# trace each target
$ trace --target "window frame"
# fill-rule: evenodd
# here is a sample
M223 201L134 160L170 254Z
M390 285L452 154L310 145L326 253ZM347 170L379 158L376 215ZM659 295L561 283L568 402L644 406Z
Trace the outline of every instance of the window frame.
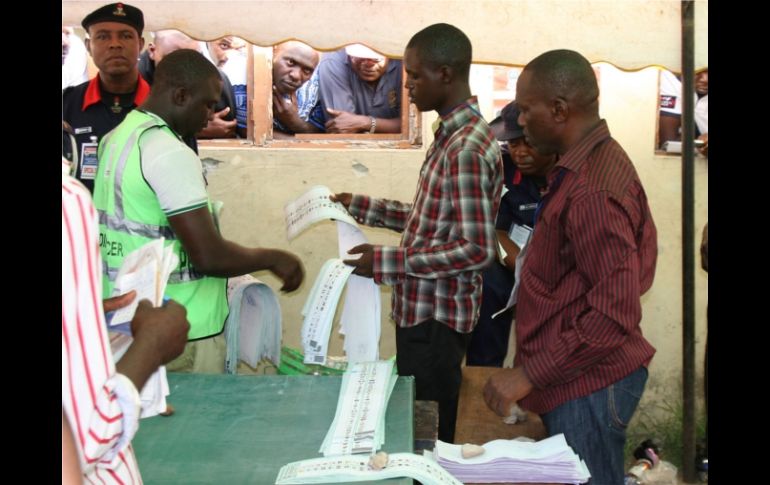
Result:
M422 115L409 100L408 91L402 82L401 113L401 125L402 129L400 133L376 133L342 134L308 133L296 134L290 138L273 138L272 86L272 58L273 46L261 47L247 42L247 99L248 107L246 139L198 139L198 145L202 148L250 147L259 148L301 148L324 149L362 148L373 149L423 149L422 136ZM406 79L406 74L402 63L402 79Z

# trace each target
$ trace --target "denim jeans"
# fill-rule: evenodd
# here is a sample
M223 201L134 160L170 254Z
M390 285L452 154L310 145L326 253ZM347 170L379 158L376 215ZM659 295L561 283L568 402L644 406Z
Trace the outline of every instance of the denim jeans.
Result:
M563 432L567 442L586 464L592 477L588 484L593 485L622 485L624 481L624 448L626 437L626 428L635 411L644 389L648 375L646 367L641 367L624 378L587 396L569 401L541 416L550 437Z

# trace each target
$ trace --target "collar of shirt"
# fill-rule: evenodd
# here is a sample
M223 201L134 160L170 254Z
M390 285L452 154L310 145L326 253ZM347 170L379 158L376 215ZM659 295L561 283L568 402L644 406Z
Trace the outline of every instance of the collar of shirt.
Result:
M606 120L602 119L585 137L567 151L557 162L556 167L563 167L574 172L579 172L585 164L587 159L587 155L599 144L609 139L611 135L607 125ZM552 179L559 170L552 170L549 175L549 181Z
M101 101L101 92L99 84L99 76L98 74L90 81L85 93L81 110L85 111L88 107ZM134 98L134 104L137 106L143 103L150 91L150 86L139 74L138 78L138 82Z
M434 134L434 138L438 139L440 134L445 134L452 133L458 130L463 126L469 123L473 117L478 117L483 118L479 111L478 101L476 96L472 96L463 102L453 108L450 112L445 115L440 117L440 123Z

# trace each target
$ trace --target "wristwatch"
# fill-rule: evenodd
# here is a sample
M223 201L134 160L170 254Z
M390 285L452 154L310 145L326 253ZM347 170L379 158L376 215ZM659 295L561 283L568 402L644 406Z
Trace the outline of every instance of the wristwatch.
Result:
M369 133L373 134L376 130L376 118L372 116L370 116L371 122Z

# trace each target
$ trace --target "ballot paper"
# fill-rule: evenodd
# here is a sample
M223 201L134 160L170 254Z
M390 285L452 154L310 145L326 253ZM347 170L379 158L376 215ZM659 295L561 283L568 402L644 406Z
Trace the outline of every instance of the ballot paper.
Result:
M385 441L385 414L388 402L397 379L392 360L352 364L343 375L335 416L319 450L326 456L348 455L362 453L371 454L379 450Z
M231 374L237 373L237 365L240 360L255 368L264 357L271 360L276 366L280 365L282 326L282 318L280 306L277 296L269 286L249 274L228 279L228 299L230 312L225 323L224 333L227 344L225 364L225 372Z
M590 474L584 461L579 458L567 443L562 433L537 442L528 442L516 440L494 440L482 445L485 451L480 455L466 459L462 457L460 445L449 444L438 440L432 455L436 462L462 482L471 483L502 483L509 482L581 484L589 480Z
M342 204L333 202L328 198L332 193L326 186L314 186L307 192L285 206L287 236L291 240L314 223L329 219L337 220L339 260L329 260L321 269L302 311L304 318L302 333L305 358L304 362L310 364L326 364L328 343L337 304L344 291L345 297L341 315L339 333L345 336L344 349L349 363L374 361L379 359L379 341L381 334L381 297L379 288L372 279L350 274L354 270L340 261L346 259L356 259L361 256L347 254L350 249L368 241L363 233Z
M137 293L135 299L128 306L118 309L109 316L109 324L110 330L130 334L130 323L135 313L139 302L144 299L149 300L156 307L161 305L169 276L179 262L178 256L174 253L171 245L164 247L164 237L151 241L131 252L125 257L116 277L113 290L112 296L118 296L133 290Z
M380 470L373 470L368 467L369 455L351 455L303 460L290 463L281 468L276 479L276 485L349 482L382 480L400 477L410 477L425 485L461 485L463 484L443 469L434 461L425 457L410 453L395 453L390 455L386 467Z
M141 411L140 418L145 418L154 416L165 411L167 407L166 398L170 393L167 379L165 366L160 366L147 380L140 391ZM116 362L121 359L133 341L133 338L129 335L123 333L113 332L109 332L110 344L114 359Z

